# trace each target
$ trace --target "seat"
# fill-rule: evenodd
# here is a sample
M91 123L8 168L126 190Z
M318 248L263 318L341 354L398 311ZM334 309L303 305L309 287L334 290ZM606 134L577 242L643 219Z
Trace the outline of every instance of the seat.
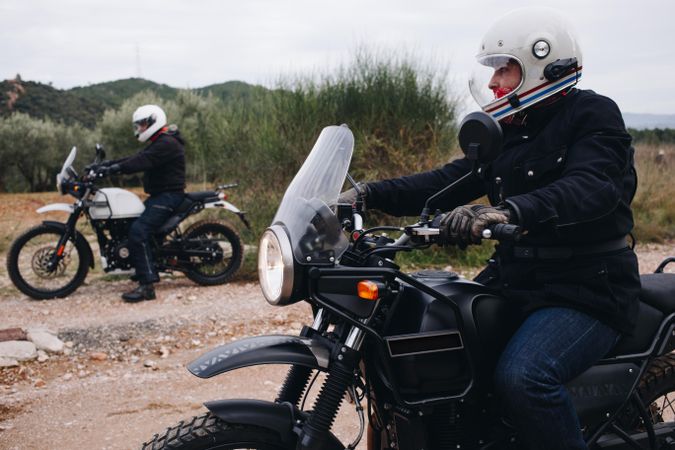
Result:
M186 216L189 212L196 201L189 198L188 199L187 194L179 206L174 209L173 213L165 222L156 232L155 234L160 235L165 235L171 232Z
M656 273L654 274L647 274L641 276L642 289L640 294L641 300L658 309L667 314L675 312L675 274L667 273Z
M638 307L636 325L632 334L622 336L618 343L607 357L612 357L620 355L627 355L643 353L649 349L664 318L664 314L659 310L640 300Z
M197 192L186 193L186 197L193 201L204 201L212 199L217 201L219 198L217 192L213 191L201 191Z
M675 274L661 273L641 275L641 282L642 286L635 330L631 335L624 335L608 357L641 353L648 350L653 341L660 326L665 317L675 311Z

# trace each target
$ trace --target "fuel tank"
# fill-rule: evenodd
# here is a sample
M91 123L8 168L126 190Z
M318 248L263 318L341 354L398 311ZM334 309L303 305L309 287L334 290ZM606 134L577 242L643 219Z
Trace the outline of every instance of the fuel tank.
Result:
M134 218L140 216L145 208L138 196L131 192L120 188L102 188L97 191L94 197L93 204L89 209L89 213L92 219L96 220L101 219L111 219Z
M521 320L518 308L480 284L462 278L453 273L444 271L424 271L413 274L410 283L402 282L398 298L394 301L384 333L388 352L380 358L397 386L398 391L410 402L423 401L433 398L463 396L478 384L491 384L491 377L498 357Z

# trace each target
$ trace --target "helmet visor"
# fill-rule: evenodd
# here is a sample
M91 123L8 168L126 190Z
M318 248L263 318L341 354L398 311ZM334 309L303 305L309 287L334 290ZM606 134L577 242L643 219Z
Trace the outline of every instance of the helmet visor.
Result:
M512 93L517 92L523 82L523 76L524 72L522 63L517 59L510 55L493 55L477 57L477 62L469 80L469 86L471 95L482 109L486 109L487 107Z
M133 122L134 135L137 137L143 132L149 128L155 121L152 117L141 119L140 120Z

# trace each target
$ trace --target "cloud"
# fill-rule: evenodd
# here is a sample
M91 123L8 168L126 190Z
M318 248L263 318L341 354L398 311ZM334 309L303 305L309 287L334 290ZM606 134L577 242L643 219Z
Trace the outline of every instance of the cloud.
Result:
M23 78L52 83L62 88L135 76L138 72L137 49L142 77L179 87L195 87L236 79L257 83L273 83L282 74L326 71L348 59L358 46L397 50L413 50L422 57L450 63L455 79L470 71L479 38L493 20L510 9L533 3L518 0L510 2L487 0L460 1L432 0L426 2L357 0L334 2L302 0L282 2L271 0L225 1L209 0L194 2L166 0L99 2L80 0L4 0L0 6L0 40L3 44L3 57L0 61L0 77L9 78L20 72ZM609 93L626 109L637 112L673 113L675 100L666 78L673 69L671 42L675 41L675 32L668 21L675 11L675 3L647 0L638 4L624 0L574 0L564 4L578 29L584 48L586 70L584 86ZM561 3L547 0L537 3L559 8Z

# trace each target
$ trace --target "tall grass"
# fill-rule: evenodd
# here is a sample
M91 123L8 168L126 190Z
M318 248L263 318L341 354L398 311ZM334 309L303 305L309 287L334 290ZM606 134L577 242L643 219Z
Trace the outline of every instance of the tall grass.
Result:
M446 71L426 66L413 57L375 54L359 50L352 61L333 71L312 77L299 76L280 80L273 90L256 90L250 97L233 99L225 103L216 98L183 91L173 100L165 101L151 93L142 93L124 102L119 109L107 111L95 130L88 135L78 128L79 142L58 142L59 165L71 145L79 145L81 150L77 163L82 167L94 157L91 142L100 141L108 148L110 158L117 158L136 152L138 145L131 134L130 117L134 108L143 103L159 103L166 110L171 122L177 123L187 142L188 176L193 190L212 188L217 183L239 181L240 188L228 192L231 202L247 212L252 225L252 231L245 230L234 216L230 216L246 243L255 245L264 228L270 223L286 187L304 160L323 126L347 123L355 136L355 151L350 171L357 180L367 181L413 173L439 166L459 154L455 139L457 102L446 88ZM675 238L675 186L671 181L675 146L660 148L640 144L635 155L640 180L633 206L636 224L635 234L642 241L661 241ZM493 246L487 243L464 251L436 248L401 255L400 261L409 268L453 265L461 267L483 265ZM396 219L374 214L369 225L384 222L391 224L409 223L411 219ZM18 127L6 120L0 128L0 142L10 142L2 137ZM39 129L27 116L16 119L27 129ZM254 258L249 257L244 274L254 275ZM10 242L5 234L0 235L0 251ZM129 183L122 178L114 180L114 184ZM26 141L26 153L31 155L30 142Z
M637 145L636 150L636 159L635 163L638 176L638 188L633 203L633 209L635 225L634 234L639 241L660 242L667 240L675 239L675 184L672 177L675 172L675 144L657 146L653 145Z

